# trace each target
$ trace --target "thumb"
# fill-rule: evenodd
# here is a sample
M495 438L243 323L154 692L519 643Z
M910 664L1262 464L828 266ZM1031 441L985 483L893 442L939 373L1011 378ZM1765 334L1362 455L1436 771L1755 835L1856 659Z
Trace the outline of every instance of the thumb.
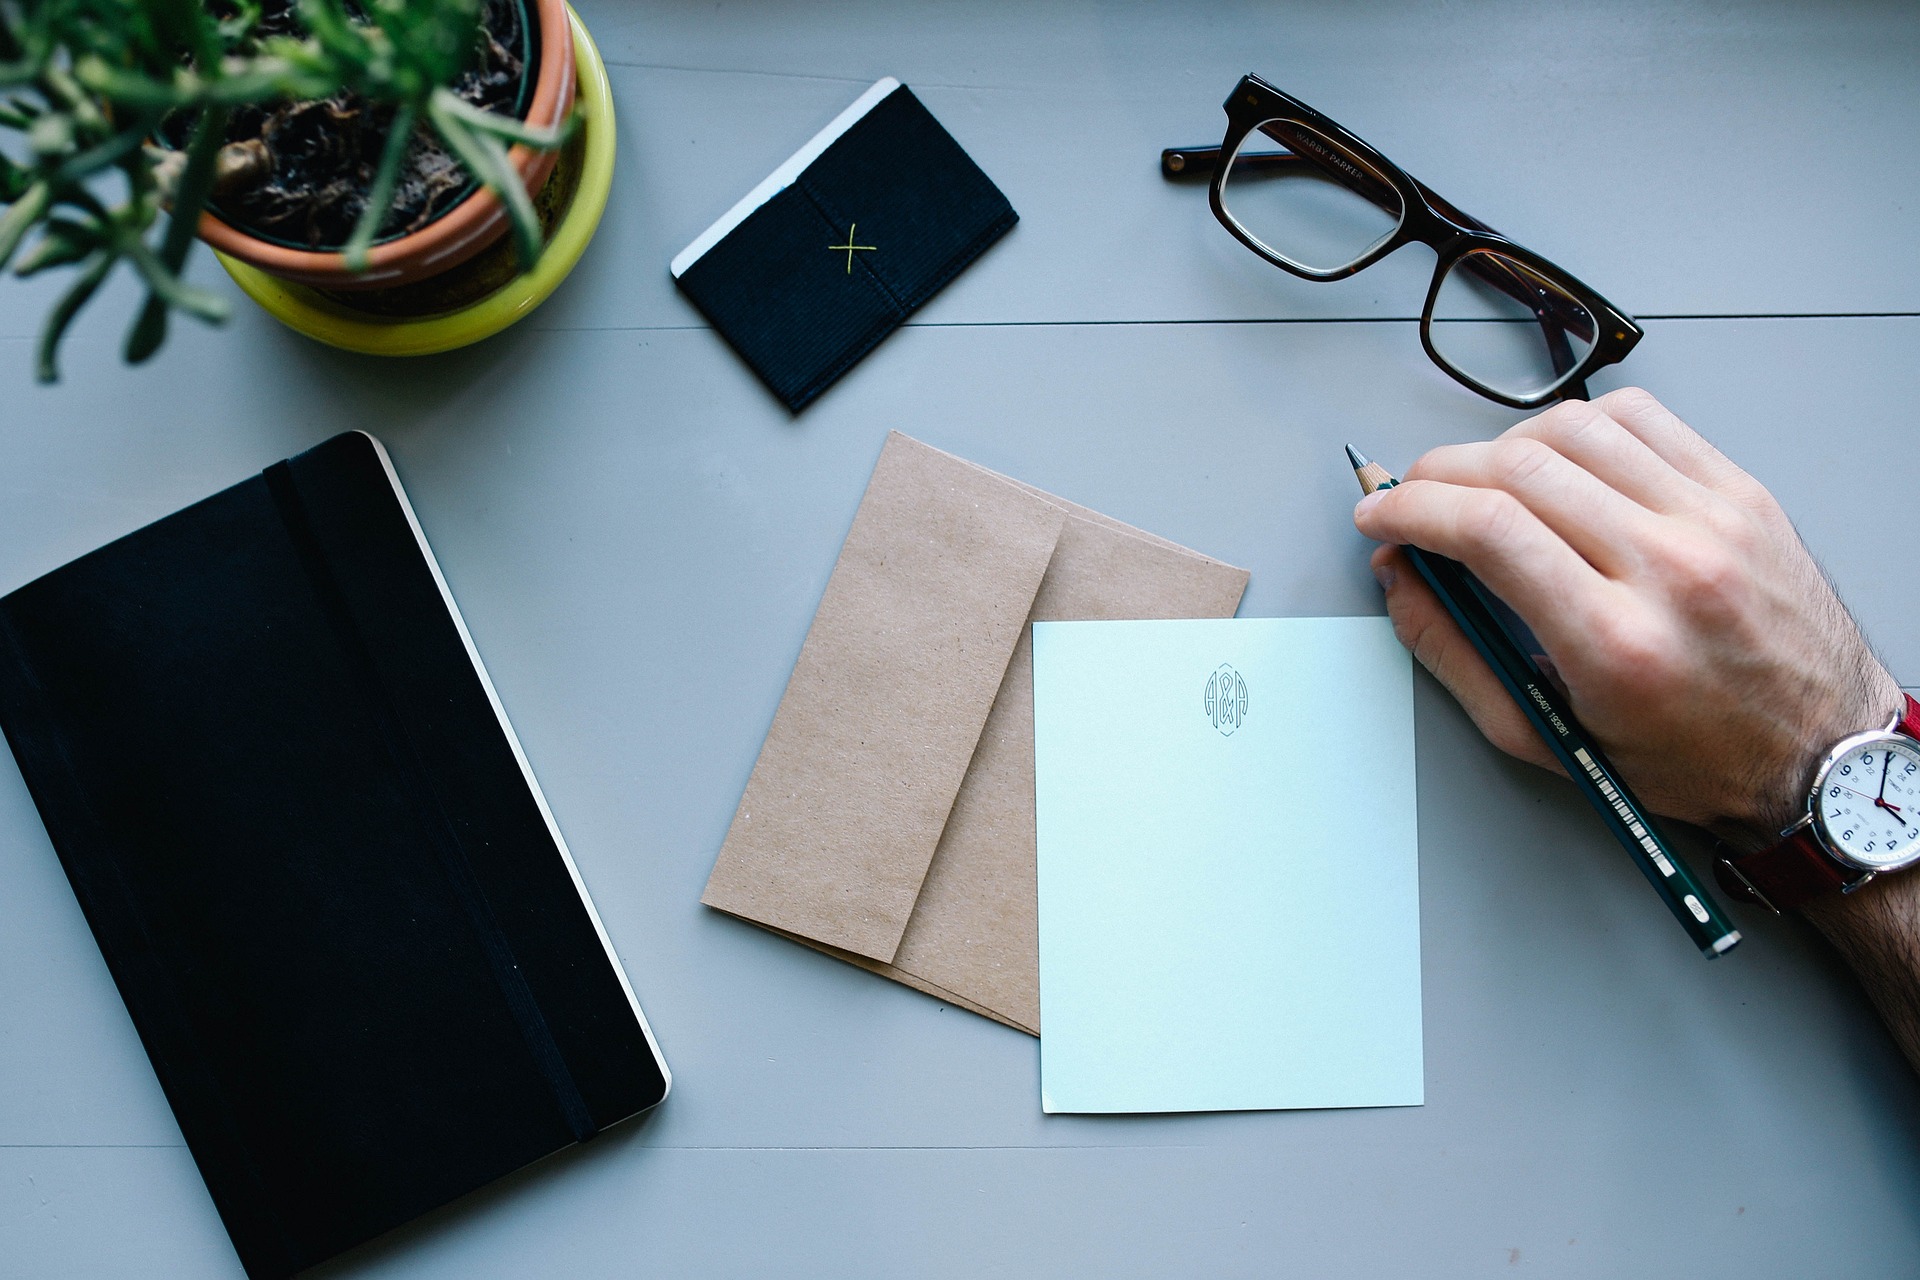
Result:
M1398 546L1384 545L1375 551L1370 562L1384 591L1388 613L1398 639L1465 709L1475 725L1494 746L1518 759L1558 773L1564 772L1500 681Z

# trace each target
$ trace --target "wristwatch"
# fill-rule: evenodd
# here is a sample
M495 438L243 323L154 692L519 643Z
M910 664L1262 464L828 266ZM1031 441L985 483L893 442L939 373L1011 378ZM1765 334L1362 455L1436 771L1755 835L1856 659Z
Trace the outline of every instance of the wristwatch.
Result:
M1714 867L1721 886L1731 897L1769 907L1777 913L1833 893L1850 893L1881 875L1920 863L1920 703L1908 695L1904 713L1880 730L1854 734L1835 744L1818 763L1805 814L1770 847L1746 854L1723 853Z

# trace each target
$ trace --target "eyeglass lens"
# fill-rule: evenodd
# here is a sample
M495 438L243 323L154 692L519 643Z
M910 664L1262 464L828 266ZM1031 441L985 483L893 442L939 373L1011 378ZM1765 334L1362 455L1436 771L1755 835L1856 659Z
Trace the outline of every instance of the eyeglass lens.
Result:
M1221 181L1221 205L1240 230L1276 257L1309 274L1323 274L1341 270L1364 258L1397 230L1405 212L1397 190L1369 165L1317 132L1294 121L1268 120L1248 132L1234 150Z
M1432 348L1444 362L1469 379L1503 395L1522 400L1544 394L1566 380L1592 350L1597 340L1597 324L1591 312L1559 282L1520 261L1495 250L1475 249L1450 264L1434 297L1428 330Z

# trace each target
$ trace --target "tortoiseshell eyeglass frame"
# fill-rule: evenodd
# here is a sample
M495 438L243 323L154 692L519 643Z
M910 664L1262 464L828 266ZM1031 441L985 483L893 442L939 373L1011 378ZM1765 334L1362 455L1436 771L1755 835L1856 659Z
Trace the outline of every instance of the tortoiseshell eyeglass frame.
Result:
M1414 241L1434 249L1438 259L1421 317L1421 342L1435 364L1470 390L1509 407L1528 410L1563 398L1586 399L1586 380L1598 369L1621 361L1644 335L1633 319L1568 272L1457 208L1331 119L1253 75L1244 76L1224 104L1229 123L1220 147L1170 148L1161 153L1162 174L1170 178L1210 177L1210 203L1215 216L1236 238L1267 261L1307 280L1330 281L1349 277ZM1241 226L1222 200L1230 167L1269 169L1309 167L1316 176L1339 182L1387 212L1400 214L1396 229L1351 263L1317 272L1276 254ZM1488 285L1530 308L1541 327L1557 378L1553 384L1531 395L1515 396L1483 383L1452 365L1436 348L1431 334L1434 306L1449 270L1466 255L1480 254L1462 266ZM1282 151L1240 152L1244 141L1257 128ZM1553 285L1561 294L1542 288L1489 253L1512 260ZM1579 358L1569 335L1593 345Z

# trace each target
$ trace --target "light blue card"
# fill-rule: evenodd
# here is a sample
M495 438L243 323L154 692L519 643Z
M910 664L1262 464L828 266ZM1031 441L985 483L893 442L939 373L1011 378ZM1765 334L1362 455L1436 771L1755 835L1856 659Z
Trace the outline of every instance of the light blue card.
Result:
M1043 1106L1046 1112L1152 1112L1415 1105L1424 1101L1411 661L1383 617L1035 623L1034 658Z

